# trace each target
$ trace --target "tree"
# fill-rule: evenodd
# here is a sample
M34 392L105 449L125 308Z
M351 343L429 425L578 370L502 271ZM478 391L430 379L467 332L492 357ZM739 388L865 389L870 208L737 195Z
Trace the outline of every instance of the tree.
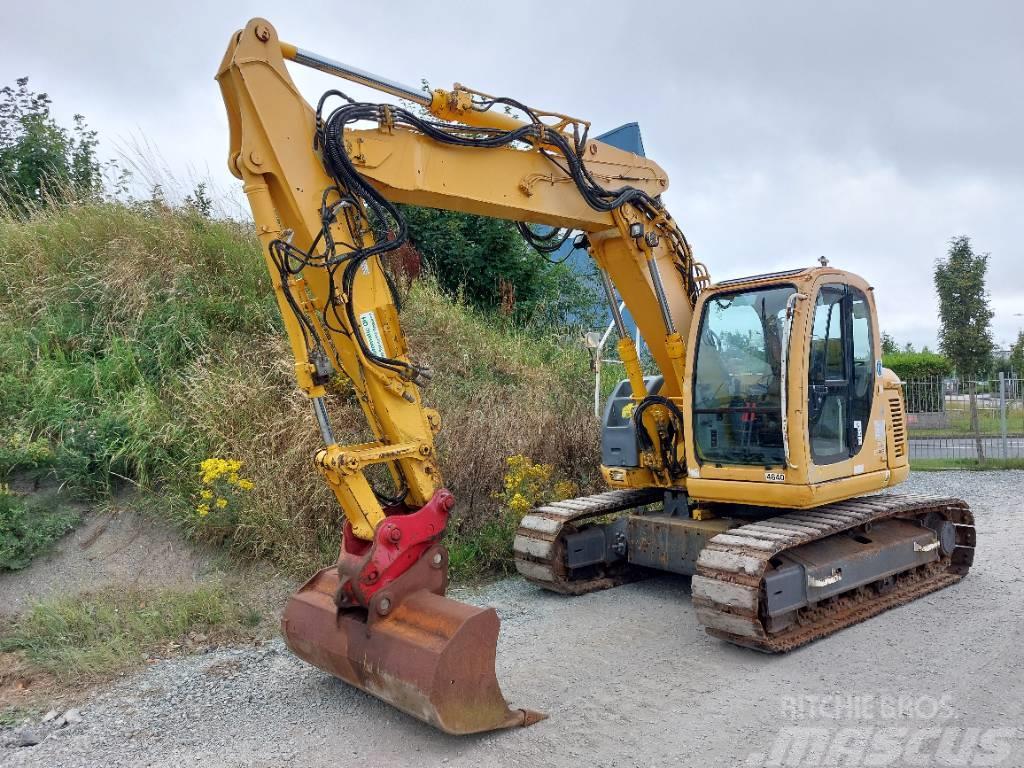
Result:
M486 309L499 309L520 319L556 323L578 318L594 307L599 300L586 280L564 265L552 265L527 244L512 222L451 211L403 205L401 211L408 225L410 239L445 292L463 297L472 305Z
M960 377L980 377L990 370L994 346L990 326L993 315L985 285L989 254L974 254L969 237L959 236L951 240L948 255L936 262L934 280L939 299L939 339L941 352L952 361Z
M1012 374L1018 377L1024 376L1024 330L1018 332L1017 338L1014 344L1011 346L1008 361Z
M897 353L901 351L899 346L894 337L887 332L883 331L881 335L881 347L883 355Z
M96 156L97 132L89 129L82 114L75 114L71 131L58 125L50 114L51 100L46 93L35 93L29 89L27 76L16 80L16 86L0 88L0 201L20 211L44 201L48 190L71 191L76 197L89 196L102 190L102 167Z
M990 328L993 315L985 285L989 254L974 254L969 237L959 235L951 240L948 255L935 263L934 280L939 299L939 342L942 353L952 361L960 377L969 380L971 424L976 436L978 459L985 460L978 422L976 396L976 378L988 374L991 368L994 345Z

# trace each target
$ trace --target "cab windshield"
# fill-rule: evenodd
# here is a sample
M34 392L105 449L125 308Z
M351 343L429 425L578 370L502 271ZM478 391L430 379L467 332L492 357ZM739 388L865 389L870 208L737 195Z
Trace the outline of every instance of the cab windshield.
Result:
M783 337L787 302L796 288L785 285L720 294L708 300L704 306L695 367L693 416L697 453L702 462L775 466L785 464L781 401Z

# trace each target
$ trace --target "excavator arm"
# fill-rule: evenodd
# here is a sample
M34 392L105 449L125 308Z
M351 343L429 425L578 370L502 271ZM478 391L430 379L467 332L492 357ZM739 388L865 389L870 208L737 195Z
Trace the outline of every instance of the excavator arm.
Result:
M423 405L420 388L432 375L411 357L382 259L406 239L398 202L514 220L539 250L551 250L573 231L598 265L620 333L619 350L638 403L647 397L638 355L618 313L618 292L639 327L666 382L642 418L651 439L643 480L650 485L681 485L681 442L669 428L683 378L684 342L698 295L708 276L658 197L669 185L665 173L651 161L587 138L588 123L563 115L541 112L460 86L427 94L281 42L270 23L256 18L233 37L217 74L230 124L229 170L242 180L290 342L298 385L311 401L325 444L313 459L346 515L339 562L315 575L291 601L283 619L286 639L299 656L449 732L469 732L532 722L537 714L507 709L492 671L498 619L492 610L471 608L442 597L447 583L447 555L440 541L454 499L443 486L433 439L440 427L439 414ZM286 69L286 60L320 69L416 103L421 110L353 101L339 91L328 91L314 110L301 95ZM335 438L325 398L334 378L350 381L374 439L357 445L340 445ZM386 467L392 487L375 489L366 472L378 464ZM528 120L513 119L502 107L526 114ZM556 228L540 235L529 223Z

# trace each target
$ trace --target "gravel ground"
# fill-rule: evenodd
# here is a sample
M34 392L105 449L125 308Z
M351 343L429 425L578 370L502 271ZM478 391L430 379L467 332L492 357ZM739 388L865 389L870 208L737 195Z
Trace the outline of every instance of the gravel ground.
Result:
M59 729L33 725L44 738L38 746L0 749L0 764L7 766L332 766L504 766L833 765L1024 765L1024 652L1021 645L1024 580L1018 554L1024 542L1024 472L915 473L905 490L966 497L977 515L979 555L966 581L785 656L763 656L709 639L697 625L688 598L688 580L663 577L577 598L549 595L513 578L458 597L495 606L503 618L497 670L509 703L549 712L550 718L530 728L463 738L447 737L294 659L278 640L257 648L231 649L160 663L95 695L81 707L82 721Z

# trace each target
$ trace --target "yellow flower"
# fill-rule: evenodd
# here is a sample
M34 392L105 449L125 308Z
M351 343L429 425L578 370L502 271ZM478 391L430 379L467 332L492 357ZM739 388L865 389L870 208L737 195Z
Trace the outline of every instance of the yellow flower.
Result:
M222 471L220 459L210 458L201 462L200 466L203 482L206 483L212 482Z
M237 474L243 465L242 461L212 457L202 461L200 464L201 478L203 483L208 485L224 475L229 475L230 482L235 482L237 478Z
M227 499L223 498L218 498L215 503L218 508L222 509L226 507L228 503Z
M238 481L237 485L240 489L248 491L253 489L254 483L247 479L243 478Z
M510 509L515 512L521 514L526 512L532 506L529 501L522 494L516 493L509 502Z
M212 491L207 489L203 489L200 493L201 498L207 500L212 499L213 495Z
M206 504L201 504L196 507L197 513L202 517L208 516L209 512L209 506Z
M576 484L569 480L557 477L556 468L551 464L537 463L521 453L506 458L507 470L503 478L503 490L494 496L513 513L522 514L527 512L532 508L553 500L559 500L575 496L579 490Z
M568 480L561 480L556 483L554 487L554 493L558 500L563 500L574 496L579 492L576 484Z

